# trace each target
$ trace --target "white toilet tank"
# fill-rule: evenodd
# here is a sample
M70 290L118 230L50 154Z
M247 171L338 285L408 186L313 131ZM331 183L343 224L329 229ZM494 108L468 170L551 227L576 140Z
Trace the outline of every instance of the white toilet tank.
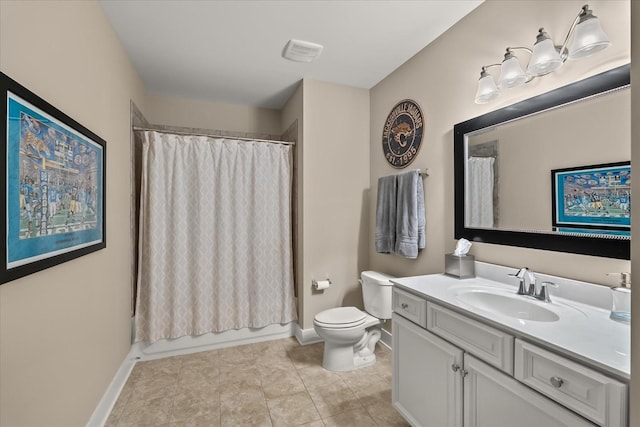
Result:
M365 271L361 273L363 299L365 311L371 315L379 319L390 319L392 316L392 284L389 280L394 277L383 273L372 271Z

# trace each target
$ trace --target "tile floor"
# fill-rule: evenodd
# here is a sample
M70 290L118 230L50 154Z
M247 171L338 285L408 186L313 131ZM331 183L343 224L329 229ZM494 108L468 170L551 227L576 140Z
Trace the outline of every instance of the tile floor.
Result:
M335 373L324 370L321 366L323 343L300 346L295 338L283 339L137 363L119 397L106 424L107 427L124 426L297 426L319 427L324 426L409 426L391 406L391 352L381 344L376 347L377 362L374 366L344 373Z

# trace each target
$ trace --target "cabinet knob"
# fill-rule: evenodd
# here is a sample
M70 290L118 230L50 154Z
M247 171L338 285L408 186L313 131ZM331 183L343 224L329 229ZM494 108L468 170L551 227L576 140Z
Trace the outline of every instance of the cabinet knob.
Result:
M454 363L454 364L451 365L451 369L455 372L457 372L460 368L460 366Z
M409 306L408 305L407 303L401 303L401 308L405 309Z
M558 377L551 377L550 380L550 382L554 387L559 388L563 385L564 382L562 378Z

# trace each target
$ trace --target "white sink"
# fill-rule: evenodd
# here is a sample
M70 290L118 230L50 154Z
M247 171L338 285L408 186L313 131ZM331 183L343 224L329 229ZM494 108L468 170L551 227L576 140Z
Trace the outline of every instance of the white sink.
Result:
M560 316L550 309L541 305L549 303L539 302L520 295L508 295L491 291L481 290L466 290L458 292L456 297L459 301L484 311L511 317L518 319L541 322L554 322L559 320Z

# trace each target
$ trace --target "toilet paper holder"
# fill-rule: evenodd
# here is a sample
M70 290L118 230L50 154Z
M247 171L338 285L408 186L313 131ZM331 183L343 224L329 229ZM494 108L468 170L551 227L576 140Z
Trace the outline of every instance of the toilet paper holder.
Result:
M318 291L322 291L326 289L331 285L332 285L331 279L327 278L323 280L320 280L312 279L312 285L314 289Z

